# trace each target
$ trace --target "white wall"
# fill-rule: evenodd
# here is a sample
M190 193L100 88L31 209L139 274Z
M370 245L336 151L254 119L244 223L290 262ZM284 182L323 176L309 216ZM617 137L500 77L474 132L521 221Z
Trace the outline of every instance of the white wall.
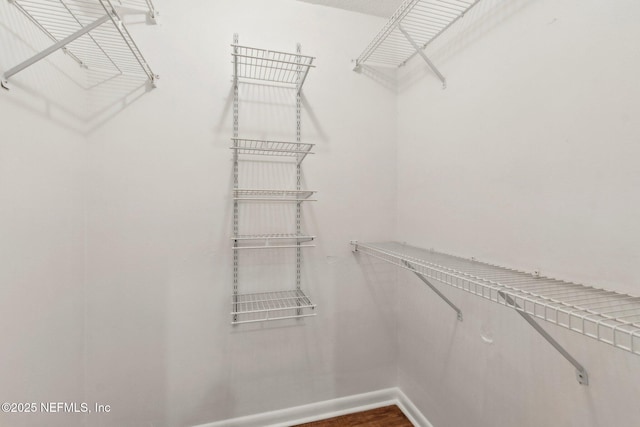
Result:
M20 403L35 402L84 401L84 197L85 139L77 130L79 112L84 98L68 75L78 71L76 67L65 67L65 58L61 55L54 56L13 77L10 83L11 91L0 90L0 333L2 337L0 348L0 401ZM9 2L0 2L0 73L16 65L51 42L30 29L33 25L24 19ZM0 412L0 425L16 427L40 425L70 427L82 425L83 416L75 414L16 414Z
M396 377L395 326L392 277L379 285L366 280L363 271L353 260L348 243L351 238L390 239L395 223L395 93L350 71L350 60L383 21L333 9L290 1L200 1L180 2L158 1L163 23L158 28L131 27L155 72L160 74L159 88L144 96L89 136L87 191L88 198L87 271L87 399L111 404L114 409L109 415L92 419L96 426L189 426L394 386ZM317 144L314 154L302 166L307 187L318 190L318 201L305 207L305 225L309 232L318 236L318 247L305 252L303 286L318 305L317 316L306 320L234 327L229 324L232 278L231 224L232 153L229 149L232 132L231 47L233 32L239 32L241 43L279 50L295 50L296 41L302 43L303 51L318 58L304 88L303 140ZM291 91L243 88L240 115L240 135L295 139L295 110L278 104L294 105ZM291 280L275 285L286 288L295 286Z
M637 166L640 100L640 51L638 47L640 6L634 1L512 1L484 0L428 53L449 81L446 91L418 58L399 74L398 119L398 239L413 244L526 270L540 269L544 274L639 295L638 252L640 200L637 190L640 178ZM466 425L495 426L573 425L578 426L635 426L640 413L639 358L572 333L543 324L589 370L591 385L583 388L575 382L573 368L514 313L445 287L445 292L463 309L465 322L458 323L453 312L409 274L402 273L398 284L399 385L437 427Z

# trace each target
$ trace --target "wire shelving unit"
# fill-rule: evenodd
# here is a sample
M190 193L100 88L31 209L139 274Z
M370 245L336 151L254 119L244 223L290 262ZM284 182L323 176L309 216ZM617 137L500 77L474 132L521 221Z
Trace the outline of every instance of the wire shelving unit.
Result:
M375 243L352 242L354 250L411 271L421 276L453 287L516 310L535 319L543 320L640 356L640 297L629 295L585 285L578 284L494 265L393 242Z
M267 50L239 45L236 33L232 47L234 106L232 147L234 170L233 204L234 208L232 241L234 269L232 309L232 324L246 323L307 317L315 315L315 306L301 289L302 275L302 250L313 246L315 236L305 234L302 230L302 202L311 201L315 191L303 189L301 163L311 152L313 144L301 142L301 129L302 107L301 90L314 61L313 57L301 54L301 48L299 44L295 53ZM296 93L296 141L279 141L263 139L248 139L239 137L239 84L246 82L273 85L295 89ZM263 293L242 294L239 290L240 251L258 249L295 249L296 265L295 288ZM284 234L242 234L239 229L239 215L241 202L252 202L273 203L290 202L295 204L295 232ZM296 189L262 189L242 188L239 184L240 160L251 159L255 156L271 156L279 158L290 158L294 160Z
M151 0L46 0L42 1L30 0L9 0L20 12L51 40L51 46L3 73L2 86L7 89L9 78L59 50L63 52L82 67L88 69L116 75L139 76L148 80L153 88L157 78L124 24L122 17L125 13L145 13L149 23L155 23L158 14Z
M416 55L420 55L445 86L446 82L444 77L424 53L424 49L476 5L481 0L405 0L359 56L356 61L355 71L359 71L364 64L369 64L378 66L397 67L403 66Z
M237 319L234 323L238 324L305 317L314 316L315 314L314 310L316 306L301 290L293 290L291 291L284 291L260 293L246 294L238 295L237 301L232 303L232 316Z
M234 80L267 82L295 88L299 92L306 79L309 70L314 67L313 62L315 58L297 53L291 53L261 49L233 44L232 46L234 50L232 54L235 68Z
M284 233L280 234L245 235L238 235L231 238L235 241L234 250L253 249L291 248L304 247L313 247L316 245L301 245L301 243L313 241L316 236L301 234ZM252 244L248 246L240 246L244 242L249 242Z
M233 138L232 138L233 146L230 148L239 154L246 155L273 156L279 156L294 157L298 164L304 160L308 154L314 154L311 150L315 144L293 142Z
M234 200L243 201L250 201L281 202L293 202L318 201L310 198L317 192L316 191L308 190L282 190L260 189L234 189Z

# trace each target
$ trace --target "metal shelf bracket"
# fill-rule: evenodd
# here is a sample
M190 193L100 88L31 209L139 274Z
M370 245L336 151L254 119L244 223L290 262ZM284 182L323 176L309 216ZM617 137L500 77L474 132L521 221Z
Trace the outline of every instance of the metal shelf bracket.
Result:
M459 321L463 321L462 311L432 284L422 275L416 272L413 266L407 261L403 259L401 262L407 267L422 281L429 287L442 299L457 313L457 318ZM349 242L352 247L352 252L358 252L358 240L353 240Z
M459 321L463 321L462 311L440 291L422 275L416 272L413 265L406 261L407 260L402 260L402 263L408 267L415 275L429 287L445 302L457 313L457 318Z
M7 80L16 74L50 55L58 50L63 49L70 43L93 30L111 19L111 17L107 14L96 20L92 23L82 28L64 39L57 42L48 48L6 71L2 77L3 82L2 85L5 89L9 89L6 85Z
M403 27L398 23L398 28L400 32L404 35L407 40L415 50L418 55L420 55L430 68L443 84L443 89L446 89L446 80L445 78L426 55L423 50L419 47L409 34L409 33L405 31Z
M526 321L569 362L576 368L576 380L582 385L589 385L588 375L584 367L544 329L528 314L522 311L521 308L511 296L501 291L497 292L505 301L508 305L514 307L519 315Z

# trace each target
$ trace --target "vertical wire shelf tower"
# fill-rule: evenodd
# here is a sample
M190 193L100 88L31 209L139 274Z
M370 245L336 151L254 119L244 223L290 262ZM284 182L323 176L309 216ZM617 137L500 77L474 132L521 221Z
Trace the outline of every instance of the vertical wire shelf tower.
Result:
M231 316L233 324L251 323L314 316L316 307L302 290L302 248L313 247L315 237L304 233L302 229L302 202L315 201L312 197L315 191L302 188L302 161L312 152L313 144L301 143L301 113L302 105L301 90L310 69L314 67L312 57L301 54L301 45L297 45L296 53L290 53L261 49L239 45L239 39L236 33L232 44L233 70L233 135L232 139L233 161L233 291ZM239 85L244 82L290 88L296 92L296 141L261 140L241 138L239 130ZM295 249L296 254L295 289L255 293L239 293L240 251L260 249ZM239 183L239 165L242 157L253 158L257 156L284 157L293 160L296 170L296 189L268 189L240 188ZM239 225L240 207L243 203L295 203L295 233L265 234L241 234Z

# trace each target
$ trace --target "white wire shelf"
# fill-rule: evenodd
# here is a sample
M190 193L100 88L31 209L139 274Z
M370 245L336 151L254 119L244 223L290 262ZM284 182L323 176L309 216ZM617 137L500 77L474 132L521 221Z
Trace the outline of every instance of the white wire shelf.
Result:
M233 250L254 249L267 249L290 248L294 248L315 247L315 245L302 243L313 241L316 236L290 233L283 233L281 234L267 234L245 235L237 235L230 238L234 241ZM246 243L248 245L242 245Z
M620 293L546 277L454 256L392 242L370 243L351 242L355 250L419 274L423 276L528 314L630 352L640 355L640 297Z
M446 82L444 77L424 53L424 49L476 5L481 0L405 0L360 55L356 61L355 71L360 70L364 64L383 66L399 67L404 65L417 54L421 56L446 87Z
M311 150L315 144L292 142L264 140L232 138L233 146L230 148L239 154L248 155L275 156L281 156L294 157L299 165L308 154L314 154Z
M315 316L315 309L316 305L312 303L308 296L304 294L301 290L291 290L289 291L279 291L262 293L244 294L239 294L233 297L232 302L232 324L236 324L258 322Z
M316 191L306 190L280 190L258 189L236 189L234 192L234 200L244 201L273 202L292 202L315 201L315 199L311 199L311 196L316 193Z
M112 75L124 75L145 77L153 83L157 77L153 72L124 24L120 14L138 11L145 13L152 23L157 13L151 0L120 0L116 2L109 0L11 0L16 8L22 13L53 42L52 46L8 70L3 75L4 80L60 49L84 68L106 72Z
M295 88L299 91L304 83L310 68L316 67L312 64L315 58L297 53L291 53L261 49L234 44L232 53L234 66L234 77L235 81L249 80L250 81L265 81Z

